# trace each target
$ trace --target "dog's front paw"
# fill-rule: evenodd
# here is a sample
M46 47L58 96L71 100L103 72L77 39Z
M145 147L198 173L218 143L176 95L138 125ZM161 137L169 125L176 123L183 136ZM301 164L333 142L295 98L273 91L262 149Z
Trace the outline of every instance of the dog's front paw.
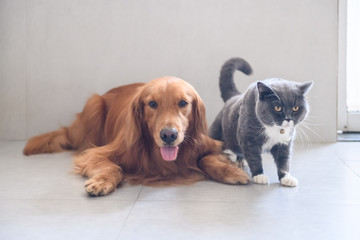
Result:
M280 181L281 185L289 187L296 187L298 184L298 180L294 177L289 174L286 174Z
M85 189L87 193L91 196L102 196L106 195L111 192L115 190L116 187L115 187L113 183L106 181L105 179L93 177L94 178L89 179L85 184Z
M267 184L269 183L269 179L268 176L267 176L264 174L258 174L260 175L253 176L253 182L257 184Z
M248 184L250 181L250 179L248 175L245 171L240 168L238 168L236 167L234 171L233 171L225 177L224 182L230 184Z
M246 172L240 168L234 166L232 169L234 170L226 173L222 182L229 184L248 184L250 181L250 179Z

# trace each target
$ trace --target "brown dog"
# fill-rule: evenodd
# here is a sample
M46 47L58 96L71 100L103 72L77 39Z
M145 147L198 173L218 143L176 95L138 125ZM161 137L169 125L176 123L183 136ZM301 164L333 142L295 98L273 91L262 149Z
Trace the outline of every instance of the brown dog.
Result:
M114 88L102 96L95 95L89 99L83 110L71 126L37 136L30 139L23 151L25 155L57 152L65 150L77 150L79 154L75 158L75 171L90 178L86 183L85 188L88 193L93 196L105 195L113 191L121 183L124 178L131 183L151 185L185 184L208 178L221 182L231 184L248 184L249 178L246 172L232 164L221 152L222 148L221 143L208 137L204 104L194 88L186 82L180 79L172 77L163 77L144 84L140 83Z

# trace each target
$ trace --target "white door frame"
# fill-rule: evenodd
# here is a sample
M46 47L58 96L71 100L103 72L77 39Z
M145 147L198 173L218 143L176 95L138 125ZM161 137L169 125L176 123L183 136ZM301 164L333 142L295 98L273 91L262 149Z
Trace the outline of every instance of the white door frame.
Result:
M338 101L337 113L338 119L338 130L347 131L347 117L346 94L346 43L347 37L346 39L347 33L347 0L339 0L338 3L338 97L337 95Z
M337 95L338 103L337 111L338 119L338 130L347 131L360 131L360 113L350 112L347 111L346 96L346 83L347 79L346 66L347 58L346 54L347 46L347 0L338 0L338 97Z

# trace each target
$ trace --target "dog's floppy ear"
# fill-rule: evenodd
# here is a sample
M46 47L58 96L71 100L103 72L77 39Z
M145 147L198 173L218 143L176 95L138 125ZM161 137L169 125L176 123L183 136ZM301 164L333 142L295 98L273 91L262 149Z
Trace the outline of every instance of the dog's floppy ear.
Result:
M129 147L131 147L138 142L141 138L142 130L141 132L142 126L143 108L143 104L141 100L140 94L137 94L131 102L129 108L129 114L127 115L126 122L126 126L125 128L126 134L124 137L128 140L126 140L128 148Z
M207 126L206 115L206 111L205 106L202 100L198 94L196 92L195 94L192 105L193 117L193 121L192 132L193 130L195 136L200 136L198 135L203 134L207 135L208 131Z

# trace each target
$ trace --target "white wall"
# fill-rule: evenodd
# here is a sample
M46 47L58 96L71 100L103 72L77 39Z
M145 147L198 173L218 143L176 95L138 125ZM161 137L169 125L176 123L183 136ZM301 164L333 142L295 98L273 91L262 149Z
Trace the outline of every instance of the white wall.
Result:
M87 98L93 93L103 93L110 88L131 82L145 82L160 76L171 75L180 77L193 84L202 97L207 107L209 123L223 106L218 87L219 70L224 61L233 56L243 57L253 65L254 73L250 78L236 73L239 89L243 90L253 81L271 77L281 77L296 81L314 80L315 85L310 94L311 113L308 119L315 125L311 125L320 137L308 133L313 142L319 141L336 142L337 44L337 0L198 0L194 1L180 0L77 0L0 0L0 139L25 139L36 134L55 129L60 125L68 125L74 118L74 114L80 111Z

